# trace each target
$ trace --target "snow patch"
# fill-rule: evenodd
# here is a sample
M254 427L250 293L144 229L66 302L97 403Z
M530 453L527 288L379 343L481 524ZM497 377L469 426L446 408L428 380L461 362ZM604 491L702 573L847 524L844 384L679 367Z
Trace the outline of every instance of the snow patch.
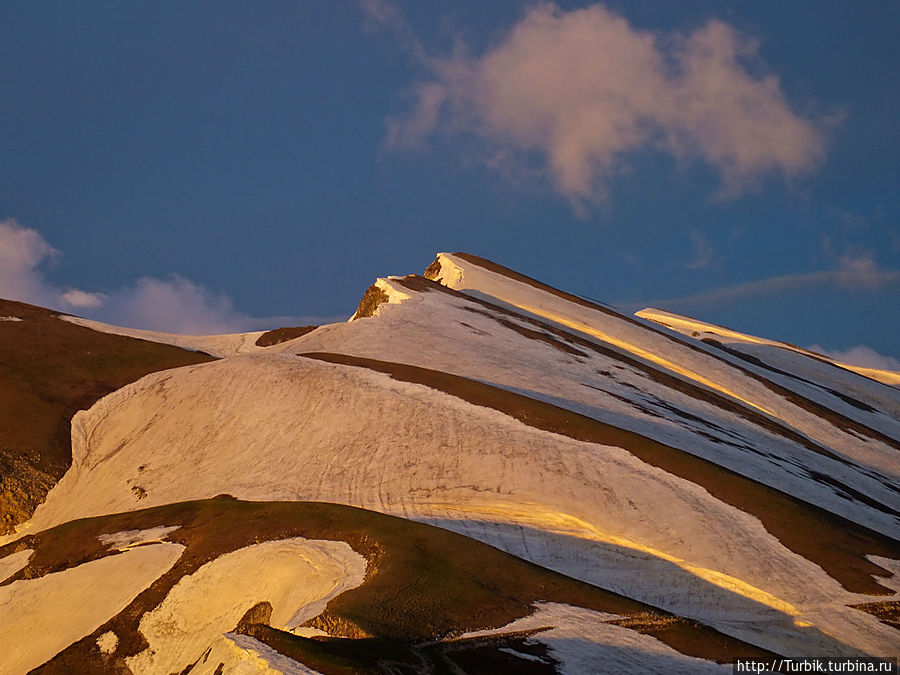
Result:
M26 549L6 556L0 559L0 582L4 581L26 567L30 559L34 552L32 549Z
M168 534L180 528L182 526L160 526L141 530L127 530L109 534L103 534L98 536L99 541L110 549L115 549L120 551L124 551L144 544L162 542Z
M343 542L293 538L261 543L233 551L205 564L191 575L183 577L172 589L164 601L141 619L140 630L149 643L149 648L125 661L134 672L179 672L199 658L206 647L219 636L234 629L247 610L261 602L269 602L273 608L270 625L286 631L321 613L329 600L347 589L360 585L365 578L366 560Z
M308 638L317 637L331 637L330 633L319 628L308 626L298 626L290 630L295 635Z
M870 561L888 571L892 576L879 578L879 583L893 590L895 596L879 599L884 601L895 600L900 600L900 559L893 559L875 555L866 555Z
M112 631L107 631L98 638L96 642L97 646L101 653L108 655L114 653L117 647L119 640L118 636Z
M0 322L16 322L23 321L23 319L19 317L13 316L0 316Z
M32 580L19 580L0 588L0 648L6 673L24 673L42 664L72 643L90 634L123 609L141 592L174 565L184 550L183 546L172 543L160 543L136 548L117 555L112 555Z
M465 273L464 268L457 263L456 259L446 253L438 253L436 261L440 264L441 275L439 281L445 285L452 288L461 287L465 282Z

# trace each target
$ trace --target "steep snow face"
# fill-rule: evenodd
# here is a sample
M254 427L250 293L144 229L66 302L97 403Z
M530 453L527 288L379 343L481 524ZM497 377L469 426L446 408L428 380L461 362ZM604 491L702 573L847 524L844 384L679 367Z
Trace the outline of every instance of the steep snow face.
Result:
M850 371L892 386L900 385L900 372L888 370L871 368L844 363L823 355L786 343L750 335L674 313L652 308L645 308L636 315L687 335L701 339L705 337L717 339L730 345L740 345L742 349L751 345L771 347L805 356L821 363L829 363L841 369ZM802 359L795 359L792 364L801 368L813 366ZM838 381L843 385L853 381L845 375ZM833 369L827 369L827 375L838 376Z
M362 583L365 576L366 560L343 542L308 540L300 538L265 542L237 550L219 557L179 581L159 606L142 617L139 629L149 643L147 649L125 660L134 673L164 673L179 672L202 657L205 648L224 633L233 630L246 612L260 602L268 602L273 609L269 625L286 631L321 613L331 598ZM257 652L258 660L267 660ZM253 658L250 663L260 664Z
M815 564L789 550L754 517L716 499L701 486L644 463L626 449L581 441L530 427L498 411L472 404L425 386L398 381L370 370L326 363L283 353L245 356L152 375L105 398L74 421L73 466L24 529L33 532L75 518L213 496L225 492L242 499L333 501L439 523L588 581L626 593L771 648L791 646L794 653L838 654L854 648L877 653L893 640L892 630L871 616L845 607L868 597L847 592ZM513 527L519 537L504 536Z
M0 672L12 674L24 673L42 664L72 643L91 633L123 609L143 590L174 565L184 550L183 546L172 543L157 543L129 550L121 554L108 556L35 579L16 581L0 588Z

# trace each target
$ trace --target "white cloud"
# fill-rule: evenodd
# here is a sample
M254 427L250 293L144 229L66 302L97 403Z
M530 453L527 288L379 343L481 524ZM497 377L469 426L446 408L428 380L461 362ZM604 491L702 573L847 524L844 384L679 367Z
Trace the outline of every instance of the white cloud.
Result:
M346 318L292 317L251 317L237 310L228 295L211 291L179 275L164 279L145 277L110 293L90 292L75 288L62 289L48 281L41 268L42 264L60 255L36 230L23 227L14 220L0 221L0 297L34 304L65 312L75 312L90 318L121 326L187 334L212 334L267 329L285 325L321 324Z
M91 293L76 289L71 289L58 296L62 301L70 307L81 308L97 308L103 305L108 296L102 293Z
M828 356L837 361L851 365L900 372L900 360L891 356L886 356L881 354L869 347L862 345L855 346L845 350L827 350L817 345L812 345L809 350Z
M892 270L886 270L880 267L874 259L871 253L864 253L856 255L850 254L842 256L840 260L840 267L836 272L834 280L843 287L876 289L900 282L900 271Z
M577 206L606 199L609 179L624 167L628 154L649 146L683 159L699 158L715 167L722 177L722 193L732 195L749 188L766 173L777 172L790 177L813 169L825 157L822 126L793 113L774 74L753 75L744 64L751 62L759 70L756 45L723 21L711 20L689 35L662 35L633 28L626 19L599 4L566 13L550 2L531 7L503 38L479 56L460 48L447 58L421 58L431 73L415 87L416 103L406 115L388 120L387 146L398 149L418 147L437 133L474 136L492 152L500 149L541 158L556 188ZM380 0L377 5L384 22L396 25L402 20Z
M52 248L37 231L22 227L15 219L0 221L0 297L11 298L34 304L50 304L56 301L56 292L44 282L40 266L58 256L59 252Z
M108 298L99 314L108 322L131 327L150 328L169 332L189 334L212 334L239 331L246 325L248 317L235 309L233 302L227 295L215 293L179 275L173 275L165 280L148 277L141 278L114 293Z

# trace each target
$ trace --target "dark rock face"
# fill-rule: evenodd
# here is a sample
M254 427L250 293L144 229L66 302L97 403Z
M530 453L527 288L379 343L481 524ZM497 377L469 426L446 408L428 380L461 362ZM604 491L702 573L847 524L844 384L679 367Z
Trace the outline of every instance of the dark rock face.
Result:
M255 345L261 347L266 347L282 343L295 338L300 337L318 328L318 326L308 325L309 326L287 327L283 327L269 331L263 334L256 340Z
M372 316L379 305L389 301L389 297L385 291L375 285L371 285L366 291L358 306L354 319L358 319Z
M61 476L51 474L41 468L41 457L35 452L0 447L0 533L12 532L16 524L27 520L41 502L46 494Z
M273 609L271 603L264 601L255 605L246 612L240 620L233 632L240 633L244 633L252 626L258 624L266 625L270 623Z
M437 258L425 269L424 275L427 279L436 281L439 280L442 268L439 258Z

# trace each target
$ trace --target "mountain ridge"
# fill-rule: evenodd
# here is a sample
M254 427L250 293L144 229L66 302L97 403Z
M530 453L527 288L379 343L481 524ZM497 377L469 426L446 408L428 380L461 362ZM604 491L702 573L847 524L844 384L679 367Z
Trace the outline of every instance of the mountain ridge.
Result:
M0 542L19 551L34 537L80 518L104 518L229 495L243 502L330 502L438 526L571 578L713 629L744 645L782 655L887 655L897 640L892 611L899 593L900 467L900 390L774 343L764 355L741 343L728 349L654 323L551 287L475 255L440 253L423 275L378 278L349 322L273 332L272 344L260 345L261 334L189 338L191 345L221 358L146 375L102 398L72 420L73 464L26 524ZM550 650L537 658L552 671L575 672L555 631L578 637L598 659L621 649L649 665L662 656L590 621L582 626L577 611L532 603L533 616L555 617L556 627L531 633L514 651L542 638ZM216 654L265 653L258 641L314 660L323 672L340 672L337 646L295 643L266 622L264 611L250 636L217 643ZM382 645L367 655L367 668L399 654ZM91 660L99 629L89 631L78 658ZM333 639L356 639L323 619ZM437 640L444 659L452 637L444 633ZM188 344L187 338L161 334L161 342ZM125 664L114 648L101 662ZM0 588L31 582L20 576ZM412 589L402 602L416 604Z

